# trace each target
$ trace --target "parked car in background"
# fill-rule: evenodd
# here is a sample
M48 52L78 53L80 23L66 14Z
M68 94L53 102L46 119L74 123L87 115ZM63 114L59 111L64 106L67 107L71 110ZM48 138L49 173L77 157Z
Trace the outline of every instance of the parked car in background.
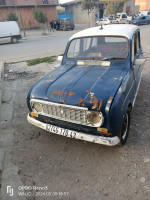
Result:
M109 16L109 17L102 18L97 21L96 20L96 24L95 22L96 26L103 25L112 24L110 23L115 23L116 21L114 17L113 16Z
M135 18L134 15L128 15L127 17L127 21L128 23Z
M150 11L140 11L139 14L139 16L149 16L150 18Z
M116 20L117 24L118 23L124 24L127 23L127 13L117 13Z
M21 33L17 23L14 21L8 21L6 22L0 22L0 41L2 42L6 42L17 43L19 39L23 38L21 37Z
M110 20L107 18L102 18L98 20L98 22L97 20L95 24L98 26L101 25L105 25L110 24Z
M27 97L27 104L29 109L29 113L27 118L30 123L52 133L68 137L87 141L112 146L116 145L119 143L123 145L126 143L128 137L130 124L130 114L134 105L141 79L142 73L142 64L144 63L144 59L142 59L142 50L140 38L140 31L138 27L133 25L126 25L116 24L112 25L103 26L103 28L97 27L90 28L79 32L73 35L67 43L66 49L63 57L58 57L61 61L61 65L53 71L48 74L35 84L29 91Z
M74 30L75 26L74 24L74 20L71 18L61 18L63 19L59 19L58 22L57 30L63 30L63 31L71 29L72 30Z
M128 23L133 24L140 26L138 25L150 24L150 17L149 16L145 16L139 17L139 16L137 17L133 20L132 20Z

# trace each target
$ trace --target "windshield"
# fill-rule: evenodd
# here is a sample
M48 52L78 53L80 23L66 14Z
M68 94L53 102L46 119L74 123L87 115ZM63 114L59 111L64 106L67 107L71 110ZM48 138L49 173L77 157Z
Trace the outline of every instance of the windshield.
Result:
M104 59L126 59L128 56L128 41L126 38L122 37L115 37L104 36L100 37L90 37L73 39L70 43L67 53L67 57L73 59L99 59L103 60Z

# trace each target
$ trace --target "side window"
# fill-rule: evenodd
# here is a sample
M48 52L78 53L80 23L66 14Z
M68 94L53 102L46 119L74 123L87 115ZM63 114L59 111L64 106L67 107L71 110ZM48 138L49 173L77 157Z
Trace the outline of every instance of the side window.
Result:
M138 30L134 35L132 39L132 62L133 62L135 57L139 52L141 44L140 43L140 33Z
M132 63L134 61L135 53L135 47L134 43L135 39L135 36L133 36L132 41Z

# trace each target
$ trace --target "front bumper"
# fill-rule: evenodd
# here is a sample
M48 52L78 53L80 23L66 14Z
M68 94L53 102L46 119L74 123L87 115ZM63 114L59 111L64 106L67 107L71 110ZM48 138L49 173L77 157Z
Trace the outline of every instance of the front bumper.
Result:
M62 128L55 126L54 125L52 129L46 127L49 126L49 125L50 124L39 121L36 119L32 117L28 114L27 118L28 122L29 122L34 125L48 131L56 134L61 135L68 137L71 137L77 139L78 139L90 142L101 144L109 146L113 146L117 145L120 141L120 140L117 136L113 137L109 137L97 136L89 134L88 134L81 132L74 131L66 129L62 129L68 132L66 133L68 134L62 134L60 129ZM75 133L75 137L72 137L72 134L73 133ZM57 128L57 132L55 131Z

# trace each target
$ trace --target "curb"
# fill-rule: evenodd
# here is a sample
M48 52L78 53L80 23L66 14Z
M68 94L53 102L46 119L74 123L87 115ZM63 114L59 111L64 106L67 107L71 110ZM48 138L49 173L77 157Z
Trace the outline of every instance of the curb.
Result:
M35 37L35 39L38 38L44 38L51 37L55 37L55 35L47 35L43 36L36 36L22 37L21 41L22 40L34 39Z
M2 98L3 88L3 84L4 70L4 62L1 62L0 60L0 124L1 122L1 112Z

